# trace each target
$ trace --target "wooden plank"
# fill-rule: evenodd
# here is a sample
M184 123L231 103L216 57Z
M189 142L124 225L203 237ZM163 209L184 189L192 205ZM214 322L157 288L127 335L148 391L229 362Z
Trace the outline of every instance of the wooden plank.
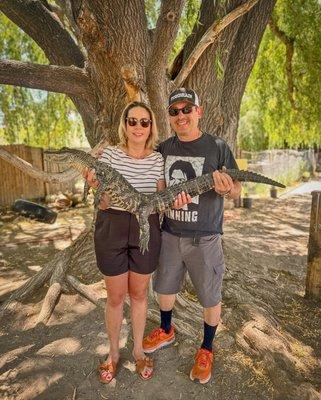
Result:
M1 184L0 189L0 205L5 206L10 206L16 199L21 198L31 200L42 198L44 198L46 194L55 194L61 192L75 192L75 182L70 182L59 184L45 184L41 181L30 177L4 160L0 159L0 180ZM20 144L18 145L12 145L0 146L7 151L25 160L40 170L50 172L60 172L67 168L66 167L48 162L47 156L43 154L43 149Z
M306 289L306 297L314 298L320 300L321 300L321 191L313 191L312 194L311 215L310 220L310 227L308 249L308 264L307 268Z
M17 198L32 199L43 198L45 194L44 182L32 178L25 174L21 171L7 162L0 159L0 179L1 183L0 196L0 204L4 206L10 206ZM6 146L0 146L7 151L27 161L41 170L43 169L42 162L42 148L34 148L23 145L10 145Z
M67 182L59 184L46 184L46 193L49 194L53 194L61 192L63 193L70 192L75 192L75 181L71 182ZM62 172L69 168L69 165L60 164L54 163L50 161L50 155L48 154L44 154L43 159L44 171L52 173L57 172Z

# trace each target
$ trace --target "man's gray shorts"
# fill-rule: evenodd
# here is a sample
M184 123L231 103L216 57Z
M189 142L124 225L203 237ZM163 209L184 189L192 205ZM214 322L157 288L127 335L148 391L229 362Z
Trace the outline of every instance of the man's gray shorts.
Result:
M159 262L159 266L156 270L153 281L153 287L156 292L160 294L177 294L181 290L186 270L188 272L200 302L204 308L212 307L218 304L221 300L221 292L223 276L225 268L221 239L221 235L217 234L209 236L199 237L199 243L193 244L193 238L186 238L175 236L166 232L162 232L162 244Z

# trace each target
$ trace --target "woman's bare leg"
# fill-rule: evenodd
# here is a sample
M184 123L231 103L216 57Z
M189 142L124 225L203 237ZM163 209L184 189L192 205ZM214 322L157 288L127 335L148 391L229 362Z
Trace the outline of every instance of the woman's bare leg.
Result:
M151 275L152 274L139 274L129 270L129 286L128 288L131 305L131 317L133 333L134 344L133 353L134 358L137 360L146 357L143 351L142 342L145 328L147 312L147 297L148 287Z
M117 363L119 358L119 343L120 331L122 323L123 317L123 308L124 302L128 289L128 272L117 276L105 276L104 278L107 291L107 298L105 312L105 318L107 334L109 339L110 347L109 355L107 361L107 362L112 361Z

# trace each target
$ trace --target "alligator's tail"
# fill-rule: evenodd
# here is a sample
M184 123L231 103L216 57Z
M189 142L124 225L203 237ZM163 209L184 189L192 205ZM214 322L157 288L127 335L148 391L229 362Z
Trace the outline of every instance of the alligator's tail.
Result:
M284 188L285 188L285 185L269 178L265 176L254 172L241 170L233 169L225 169L225 170L221 172L224 172L231 176L233 180L236 180L242 182L250 182L261 183L279 187Z
M193 197L204 193L213 189L214 185L213 176L212 172L195 178L167 188L148 197L150 198L149 202L151 202L155 210L162 212L171 207L177 195L183 191ZM278 182L259 174L253 172L233 169L225 169L224 172L231 176L233 180L236 180L242 182L246 181L267 184L284 188L285 186Z
M48 150L44 152L50 156L49 161L60 164L67 164L71 166L81 172L85 167L94 168L97 161L97 159L92 156L88 153L84 151L76 149L67 148L63 148L59 150Z
M64 148L57 150L45 150L44 153L50 156L49 160L50 162L59 163L70 163L72 158L71 157L72 153L73 155L74 149L70 149L65 147Z

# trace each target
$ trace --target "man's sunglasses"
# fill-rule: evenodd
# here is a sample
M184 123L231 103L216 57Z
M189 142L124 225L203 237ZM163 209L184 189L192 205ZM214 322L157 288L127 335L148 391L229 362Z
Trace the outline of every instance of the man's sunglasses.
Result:
M168 110L169 114L169 115L173 117L178 115L180 111L184 114L188 114L192 112L193 106L191 105L180 108L171 108Z
M138 125L136 124L140 124L143 128L146 128L150 126L152 122L151 120L146 118L141 118L139 121L137 118L131 117L127 117L126 120L128 124L128 125L132 127Z

